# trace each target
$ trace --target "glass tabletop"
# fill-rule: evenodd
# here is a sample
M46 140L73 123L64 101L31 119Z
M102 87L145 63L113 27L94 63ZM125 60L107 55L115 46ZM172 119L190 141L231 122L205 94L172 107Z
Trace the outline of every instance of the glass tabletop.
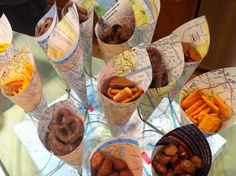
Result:
M32 175L61 175L63 170L60 170L60 163L58 160L58 165L53 167L59 172L49 172L43 167L38 166L46 166L47 162L46 158L41 165L36 164L37 156L35 155L40 155L40 150L35 153L30 153L28 148L32 148L35 146L27 142L35 140L30 138L36 137L38 136L27 135L27 133L36 132L32 122L28 118L20 107L14 105L1 95L0 96L0 113L1 111L0 120L0 158L9 175L25 175L23 176ZM20 49L25 42L29 43L32 49L35 59L37 67L43 86L44 95L50 104L65 94L65 86L57 75L50 63L44 51L39 46L34 38L18 33L14 33L14 43L17 49ZM236 145L235 139L235 126L228 130L220 133L221 136L225 138L227 142L219 153L212 165L209 175L234 175L235 170L233 166L235 160L233 148L234 149ZM149 121L154 127L160 130L168 131L173 128L173 123L172 119L167 120L171 125L165 125L165 121L161 123L154 118L150 118ZM93 75L96 75L103 66L103 61L93 57ZM122 129L123 130L114 127L112 130L113 134L119 135L120 131L125 132L130 134L131 130L127 126L133 126L129 124ZM140 134L144 130L147 125L143 123L139 120L130 122L136 124L136 129L139 129ZM111 135L108 131L102 139L97 138L97 142L92 143L97 143L105 138L107 138ZM105 125L100 123L100 130L106 129ZM24 123L25 130L18 127ZM133 116L138 118L138 112L136 111ZM146 135L146 142L151 141ZM26 143L22 142L23 137ZM73 175L73 173L68 173L69 175ZM95 111L93 116L96 116ZM139 128L139 123L142 128ZM158 134L160 139L161 134Z

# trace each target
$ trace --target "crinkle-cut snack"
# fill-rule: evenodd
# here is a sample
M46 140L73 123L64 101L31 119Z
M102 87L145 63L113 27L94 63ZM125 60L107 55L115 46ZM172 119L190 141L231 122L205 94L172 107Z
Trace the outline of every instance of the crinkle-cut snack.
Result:
M234 80L236 75L236 67L229 67L208 72L198 76L188 82L182 89L180 93L180 97L179 101L181 108L181 123L184 124L195 123L206 135L210 135L229 128L234 124L236 117L235 109L236 105L236 84Z

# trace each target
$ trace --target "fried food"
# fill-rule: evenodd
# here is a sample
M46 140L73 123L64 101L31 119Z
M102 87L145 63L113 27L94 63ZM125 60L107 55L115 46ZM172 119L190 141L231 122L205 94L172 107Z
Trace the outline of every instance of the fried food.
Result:
M25 62L24 61L22 70L17 71L20 73L20 74L14 77L10 77L9 80L2 82L1 80L1 86L3 86L6 91L5 93L9 96L14 96L20 93L28 86L33 75L34 71L33 64L32 66L29 62Z
M221 128L222 124L223 123L230 118L230 107L226 104L216 95L208 96L204 94L197 90L195 90L186 97L180 104L188 118L201 129L204 131L209 132L216 132Z
M178 150L176 146L174 144L170 144L166 146L164 150L165 154L171 156L175 155L176 154Z
M0 54L1 54L6 51L9 46L9 44L7 43L0 43Z
M135 83L124 77L117 76L113 76L104 81L101 91L104 95L113 100L120 103L128 103L134 101L141 96L144 92L142 89L135 85Z
M192 43L188 43L182 42L182 45L184 53L185 61L188 62L193 62L201 60L202 58L200 54L191 44Z
M104 176L108 176L113 172L112 169L112 163L111 159L107 158L105 158L102 163L97 172L99 172L97 173Z
M122 176L120 175L127 176L134 176L128 167L128 166L126 162L119 158L114 157L107 153L103 153L101 150L100 152L96 152L92 157L91 162L91 172L92 176Z
M190 153L185 147L178 143L173 143L167 145L163 147L157 152L152 161L152 165L154 169L158 175L167 176L188 175L194 176L195 175L197 170L203 168L203 163L202 159L198 156L194 155L191 155ZM167 153L172 155L168 157Z

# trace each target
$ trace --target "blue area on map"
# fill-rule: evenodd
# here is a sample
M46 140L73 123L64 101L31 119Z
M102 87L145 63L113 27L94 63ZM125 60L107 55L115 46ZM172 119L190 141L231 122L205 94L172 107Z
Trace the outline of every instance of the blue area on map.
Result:
M97 4L98 3L107 10L108 10L118 1L116 0L97 0Z

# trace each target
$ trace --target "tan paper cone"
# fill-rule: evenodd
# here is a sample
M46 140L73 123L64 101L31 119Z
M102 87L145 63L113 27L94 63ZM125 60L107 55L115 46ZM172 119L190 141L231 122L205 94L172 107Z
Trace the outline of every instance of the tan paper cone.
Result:
M40 139L42 143L45 147L47 150L46 137L48 130L48 126L50 123L55 113L59 111L58 110L62 108L66 108L70 110L73 114L79 116L84 123L85 119L81 113L75 105L72 100L63 100L65 101L61 101L53 105L46 109L45 113L41 115L41 117L38 126L38 134ZM78 166L82 164L83 152L83 139L80 144L75 150L68 154L63 156L56 156L58 157L67 163L72 165L73 166Z
M149 9L147 4L143 1L131 1L125 0L116 2L114 6L101 17L95 27L95 32L101 52L106 63L110 59L128 49L132 47L135 47L140 44L147 46L151 43L152 38L155 28L157 19L159 14L160 6L160 1L148 2L151 9ZM100 39L103 31L108 27L110 28L115 24L125 25L125 24L130 26L130 28L134 30L133 34L128 41L120 44L109 44L105 43Z
M80 32L79 22L77 10L75 4L73 4L69 11L58 24L50 36L48 44L48 55L54 62L56 67L60 72L62 76L76 93L84 105L87 105L87 100L86 87L85 76L83 70L83 55L81 43ZM60 53L58 57L58 53Z
M135 48L128 50L121 54L117 56L108 62L101 71L98 78L98 93L101 104L106 117L112 124L117 125L123 125L128 122L129 118L133 113L136 108L140 103L144 94L140 97L136 100L130 103L119 103L112 100L108 98L101 93L102 86L105 80L112 76L117 75L126 77L132 81L138 86L144 90L144 93L146 92L151 82L152 78L152 71L150 63L149 58L145 49Z
M93 154L99 151L101 151L108 155L121 159L127 163L128 167L134 176L142 176L142 165L141 152L140 150L138 141L134 139L127 137L121 137L119 138L111 138L99 144L92 152L90 156L90 165L91 163L91 162Z
M62 11L62 16L65 16L68 10L68 9L72 4L74 2L80 7L86 9L88 13L88 19L84 22L80 24L81 30L81 38L83 54L84 67L88 74L91 75L92 75L92 49L93 31L93 25L94 5L92 1L90 0L84 0L77 2L79 1L71 0L73 1L68 1L68 2L65 6Z
M42 93L42 87L39 75L38 74L31 51L28 45L25 45L20 52L13 57L7 64L3 69L3 70L0 76L2 82L9 80L9 77L15 76L20 74L22 74L17 72L23 67L23 63L26 61L30 62L33 66L34 68L34 72L32 76L31 80L27 87L21 92L17 94L14 96L10 96L7 94L7 90L5 86L1 86L1 89L4 96L5 96L16 104L18 105L27 112L34 112L34 114L41 113L47 108L47 103L46 103ZM37 115L36 118L38 118Z
M181 43L179 39L176 35L170 34L172 35L170 35L159 40L153 43L148 47L151 47L156 48L160 53L162 57L162 60L166 67L168 76L168 85L165 86L160 88L149 88L147 91L147 95L143 100L140 106L141 106L142 113L146 119L151 115L154 110L158 105L162 99L166 96L168 92L176 86L176 82L180 77L182 74L184 66L184 57Z
M235 80L236 74L236 67L228 67L230 68L225 68L212 71L201 75L189 81L182 89L180 93L180 96L179 103L191 92L194 90L199 90L205 94L208 95L218 95L222 101L223 100L230 108L230 119L224 122L222 126L219 131L219 132L227 129L233 126L236 120L236 84ZM183 110L181 108L181 124L183 125L192 123L185 114ZM212 135L214 133L204 132L204 134L208 135Z
M179 91L184 85L187 81L194 71L205 57L208 51L210 43L210 37L208 25L207 21L205 16L201 16L184 24L178 28L173 32L175 34L180 38L181 42L191 43L196 49L200 54L202 59L198 61L194 62L185 62L184 70L182 76L181 74L181 78L177 81L177 85L175 89L171 91L170 95L173 99Z
M0 51L0 73L2 69L7 63L16 53L16 51L12 43L12 41L13 35L11 26L6 16L3 14L0 19L0 45L4 43L9 45L7 49L3 52L1 53Z

